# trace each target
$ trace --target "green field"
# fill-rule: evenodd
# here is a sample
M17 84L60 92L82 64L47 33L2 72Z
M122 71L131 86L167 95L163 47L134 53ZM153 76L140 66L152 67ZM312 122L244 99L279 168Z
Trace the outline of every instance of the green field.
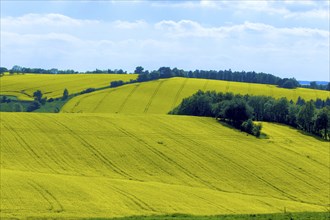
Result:
M17 74L13 75L6 75L0 78L1 89L0 90L0 95L8 95L15 96L19 99L24 100L32 100L33 93L37 90L41 90L46 97L51 98L55 98L62 97L64 88L67 88L70 93L76 93L80 92L85 89L90 88L98 88L102 87L109 86L110 82L118 80L128 81L131 79L136 79L138 75L132 74L65 74L28 74L20 75Z
M199 215L266 213L297 212L311 211L322 212L329 210L329 186L330 182L329 165L329 142L324 142L311 136L307 136L294 129L276 124L263 123L263 130L270 139L259 139L222 125L211 118L159 115L71 114L1 113L1 201L1 218L10 217L87 217L115 217L137 215L164 215L176 213Z
M209 90L213 90L225 92L230 92L242 94L261 95L273 96L274 98L286 97L290 100L296 101L299 96L307 100L319 98L324 99L330 96L328 91L315 90L302 88L292 89L287 89L279 88L274 85L254 84L214 80L200 79L178 78L172 78L142 83L132 84L112 89L108 89L89 94L79 96L72 99L62 108L62 112L112 113L139 113L166 114L181 102L183 98L188 97L200 89L205 91Z

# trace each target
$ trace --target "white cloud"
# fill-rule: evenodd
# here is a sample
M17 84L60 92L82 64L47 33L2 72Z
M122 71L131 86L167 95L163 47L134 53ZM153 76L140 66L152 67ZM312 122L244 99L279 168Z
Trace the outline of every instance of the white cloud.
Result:
M314 1L310 0L298 0L300 1L294 0L285 0L283 1L285 4L292 5L298 4L301 5L299 4L304 5L315 5Z
M292 18L307 19L311 18L320 19L329 19L329 7L330 1L326 0L321 0L317 1L313 0L286 0L282 1L266 0L255 0L233 1L223 1L201 0L197 0L195 1L176 1L156 2L152 3L152 6L159 7L168 7L189 9L204 8L210 9L225 10L232 10L239 14L248 14L252 11L260 13L265 13L269 15L279 15L287 19ZM293 9L299 9L298 11Z
M144 28L148 26L148 24L143 20L138 20L134 22L124 21L120 20L116 20L118 21L113 22L114 27L121 29L127 29Z
M190 1L155 1L150 4L154 7L168 7L175 8L194 9L199 8L216 9L220 9L225 5L226 1L222 1L206 0L201 0L195 1L197 0L194 0Z
M86 20L76 19L60 14L56 14L50 13L52 14L27 14L20 17L9 17L1 18L1 25L6 26L20 26L31 25L56 26L81 26L87 24L95 24L99 23L99 21L93 20Z
M284 15L285 18L289 18L304 19L308 19L312 18L319 19L325 19L329 20L329 10L321 9L315 9L311 10L302 12L291 12Z
M241 33L245 33L249 35L250 31L258 32L258 34L266 34L270 36L293 35L300 37L312 37L316 36L328 39L330 34L329 31L319 29L305 28L278 28L267 24L259 23L246 22L242 24L229 26L211 27L205 27L197 22L189 20L182 20L177 22L170 20L164 20L155 24L155 28L159 30L166 31L170 36L175 37L187 37L191 36L198 37L210 37L221 38L232 34Z

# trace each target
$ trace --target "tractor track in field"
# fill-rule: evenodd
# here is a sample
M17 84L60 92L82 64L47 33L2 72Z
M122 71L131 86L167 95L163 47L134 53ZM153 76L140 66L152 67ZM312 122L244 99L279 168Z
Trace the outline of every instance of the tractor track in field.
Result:
M127 132L125 129L118 127L118 125L110 121L108 121L106 122L117 128L120 132L121 133L123 133L126 138L128 136L132 138L137 142L141 142L135 138L130 135L132 133ZM143 151L141 151L138 153L144 154L145 158L143 159L147 160L156 167L161 170L165 173L169 175L169 176L173 175L167 171L167 170L160 167L159 164L158 164L153 160L151 160L148 156L143 153Z
M249 95L253 94L250 92L252 91L251 84L252 83L248 83L248 89L247 94Z
M171 106L171 109L174 109L181 93L187 83L189 79L187 77L183 82L176 94L174 98L174 100Z
M168 80L163 80L161 81L160 81L158 85L154 91L147 104L144 110L144 113L147 113L151 104L152 104L153 99L154 99L163 83L167 81Z
M59 167L63 170L67 170L66 169L65 167L69 168L70 167L71 167L65 160L61 159L61 162L63 163L59 163L57 160L53 159L56 157L53 156L54 154L48 154L51 152L43 151L45 155ZM36 129L40 129L38 130L42 131L44 130L44 126L42 125L44 125L41 121L37 120L33 120L32 122L31 120L31 124L33 123L35 125ZM57 154L54 155L58 156L55 158L60 159L59 155ZM61 165L64 164L65 164L65 166Z
M33 149L28 142L26 142L24 138L18 133L20 132L15 132L14 138L15 138L20 145L37 163L38 164L42 167L44 167L46 166L55 173L59 173L52 168L52 167L47 164L43 163L41 163L41 156L38 155ZM13 131L16 130L11 127L6 125L6 123L3 123L4 127L8 129L7 130ZM33 166L33 170L37 170L34 168Z
M72 113L76 112L75 109L79 106L81 101L85 99L90 97L91 96L95 95L95 94L94 92L90 92L92 93L83 94L76 96L79 98L76 102L72 108L70 112ZM68 102L62 107L63 108Z
M118 110L118 113L122 112L122 111L124 108L126 104L129 99L135 92L138 88L139 88L140 84L136 84L138 85L134 85L133 89L131 91L127 96L120 106Z
M206 79L204 84L202 90L205 92L209 83L210 80Z
M284 197L273 196L254 194L242 192L224 190L204 180L193 174L192 173L193 179L194 179L198 182L202 183L210 189L211 189L222 192L239 194L249 196L254 196L266 198L270 198L282 200L287 201L292 201L300 203L311 204L309 205L325 206L322 204L317 203L302 201L304 200L297 200L295 196L289 194L279 188L268 181L260 177L253 172L238 163L235 162L227 157L224 156L215 151L210 148L207 148L210 150L220 158L223 158L230 163L237 167L240 167L241 171L242 170L248 171L244 173L248 173L253 176L261 182L269 186L282 194ZM192 139L193 138L197 136L189 136L183 135L179 133L176 133L174 138L173 139L177 142L183 144L183 143L187 144L187 141L194 145L194 146L198 146L203 147L201 143L199 143ZM185 149L197 157L198 157L198 154L197 154L192 150L188 148ZM172 132L174 131L168 128L165 128L169 126L163 126L163 125L167 123L163 123L162 127L162 129L165 129ZM183 166L180 170L186 170ZM182 156L187 157L187 156L181 153ZM174 165L177 162L173 162ZM183 141L178 141L180 140L185 140ZM153 146L148 145L151 147Z
M145 141L134 134L118 126L115 127L124 133L129 137L138 142L143 143L143 144L146 148L152 152L164 161L165 161L172 166L179 168L182 172L192 179L199 180L196 182L201 182L210 187L214 189L215 189L214 186L211 185L207 182L197 176L178 163L174 160L169 157L162 152L158 150L154 147L149 144ZM167 173L171 175L171 174L167 172Z
M113 163L105 156L98 150L92 145L84 139L78 134L70 128L64 124L60 122L52 120L54 121L52 122L58 125L67 129L69 133L81 143L91 152L94 157L95 157L108 167L113 171L118 174L124 176L128 178L133 178L130 175L118 167Z
M63 212L64 210L63 206L62 205L58 200L50 191L43 187L39 184L32 180L31 180L27 183L34 189L46 200L50 207L49 210L50 211L57 213Z
M216 206L216 207L221 209L224 210L225 210L229 213L235 214L235 211L231 210L232 209L227 208L224 206L220 204L216 204L213 202L209 200L208 200L204 197L200 196L196 194L193 195L196 196L198 198L211 206Z
M136 196L131 193L127 192L129 191L124 191L113 185L110 186L118 193L127 198L131 201L137 206L141 209L144 210L157 212L157 210L153 208L145 202L144 201L140 199Z
M241 170L245 170L257 179L261 180L260 181L265 183L265 184L270 186L270 187L275 189L280 192L286 197L292 200L299 202L302 202L295 199L297 198L287 193L274 185L260 177L253 172L241 165L235 162L234 161L210 148L209 150L211 150L213 154L214 154L224 159L235 166L240 168ZM180 136L182 135L178 133L176 134L181 137L177 138L176 139L176 140L180 140L180 139L188 141L196 146L201 146L201 143L199 143L190 138L188 139L183 136ZM219 191L234 193L232 192L228 191L227 191L214 186L212 187ZM261 196L259 195L247 194L240 192L234 192L237 193L238 193L246 195ZM284 199L279 197L278 199ZM275 198L277 197L272 197Z
M293 169L297 169L297 166L289 161L285 160L281 158L275 154L272 154L272 157L276 158L279 162L280 161L287 166L292 168ZM287 169L281 169L289 175L293 176L295 179L299 180L303 183L311 187L313 187L313 185L308 182L308 180L302 178L292 174L287 171ZM326 184L330 184L329 183L319 178L315 177L313 177L313 174L309 173L309 176L314 178L315 181L321 181ZM269 152L263 149L258 149L261 151L265 154L269 153ZM302 172L301 169L300 172Z
M231 81L227 81L225 91L225 93L228 93L229 92L230 82Z
M93 112L97 111L95 110L98 109L103 102L111 93L115 91L116 90L112 90L108 92L104 92L105 94L104 95L98 102L95 106L93 110L91 111Z

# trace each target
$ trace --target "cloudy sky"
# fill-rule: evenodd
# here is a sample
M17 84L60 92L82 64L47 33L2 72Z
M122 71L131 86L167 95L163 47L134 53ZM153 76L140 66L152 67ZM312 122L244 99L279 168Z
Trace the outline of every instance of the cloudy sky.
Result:
M262 0L246 1L213 1L209 0L181 1L142 1L136 0L124 1L17 1L1 0L1 65L10 68L14 65L45 68L74 69L80 71L99 69L122 69L132 71L139 65L151 70L164 66L176 67L188 70L202 69L209 70L230 69L271 73L283 77L294 77L300 80L329 80L329 43L330 39L329 22L329 0L288 0L266 1Z

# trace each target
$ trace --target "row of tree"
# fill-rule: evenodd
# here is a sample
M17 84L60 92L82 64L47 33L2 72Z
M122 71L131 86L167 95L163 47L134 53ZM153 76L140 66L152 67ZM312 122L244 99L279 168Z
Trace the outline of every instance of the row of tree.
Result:
M213 70L206 71L204 70L187 71L180 69L175 68L171 69L170 67L162 67L157 70L151 71L144 71L144 67L139 66L135 69L134 73L139 74L138 81L142 82L162 78L179 77L198 78L220 80L232 81L243 82L255 83L268 84L272 84L289 87L296 87L300 85L294 78L290 79L281 79L280 77L275 76L271 74L263 73L257 73L253 71L248 72L242 71L222 70L217 71ZM285 84L285 82L289 80L289 83Z
M11 68L12 69L8 69L5 67L0 67L0 75L2 75L6 72L9 72L10 74L19 73L23 74L26 73L45 74L76 74L79 72L72 70L59 70L55 68L50 69L36 68L21 67L21 66L16 65Z
M161 67L157 70L150 71L146 70L141 66L137 66L134 73L139 74L137 81L142 82L164 78L179 77L198 78L220 80L254 83L278 85L280 87L292 89L292 88L301 87L316 89L329 90L330 92L330 82L326 85L319 85L315 82L311 82L309 86L304 86L300 85L298 81L294 78L281 78L268 73L262 73L264 72L257 73L253 71L244 71L220 70L219 71L213 70L201 70L187 71L182 69L166 67ZM80 72L72 70L45 69L39 68L28 68L15 65L12 69L8 69L4 67L0 67L0 76L6 72L12 73L18 73L61 74L76 74ZM127 74L127 71L120 69L115 69L113 70L109 69L103 70L97 69L92 71L88 71L85 73L96 74Z
M208 116L223 120L231 124L236 127L258 136L261 132L255 127L259 125L251 124L252 120L261 121L275 122L289 125L294 127L319 136L325 139L329 139L330 121L330 99L321 102L325 104L322 108L319 108L315 104L316 102L312 100L306 101L300 98L296 103L289 101L285 98L276 99L272 97L265 96L237 95L230 93L217 93L213 91L203 92L204 91L199 91L190 97L183 99L180 105L171 111L170 114L204 116Z
M18 73L23 74L27 73L42 74L77 74L80 72L69 69L67 70L60 70L55 68L49 69L37 68L33 68L23 67L16 65L11 68L12 69L8 69L5 67L0 67L0 73L1 75L5 73L5 72L9 72L11 74ZM96 70L84 72L88 74L127 74L127 71L125 71L121 69L113 69L115 70L110 69L102 70L98 69L94 69Z
M154 80L164 78L178 77L197 78L220 80L232 81L241 82L255 83L264 84L273 84L283 88L293 89L301 86L298 81L294 78L282 78L272 75L273 74L251 72L240 71L222 70L217 71L213 70L206 71L204 70L186 71L181 69L166 67L162 67L157 70L154 70L150 72L148 70L144 71L144 67L139 66L135 69L134 73L139 74L138 78L138 82L142 82ZM321 87L315 86L317 87L305 87L308 88L318 89ZM330 82L325 89L330 90Z

